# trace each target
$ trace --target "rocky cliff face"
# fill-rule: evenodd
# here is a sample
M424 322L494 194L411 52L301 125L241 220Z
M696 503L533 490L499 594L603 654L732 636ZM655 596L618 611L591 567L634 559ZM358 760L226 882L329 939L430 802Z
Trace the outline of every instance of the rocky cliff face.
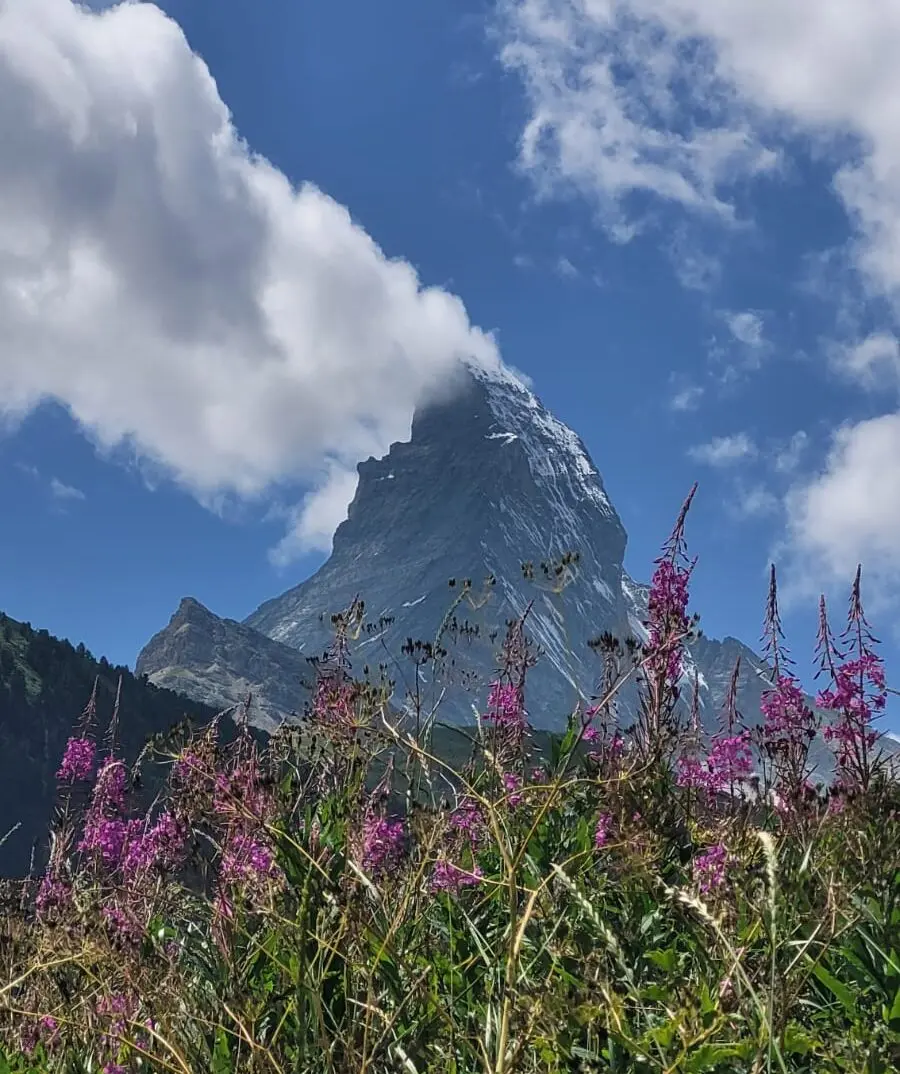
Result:
M398 705L417 693L427 706L440 700L441 719L469 720L494 672L506 621L529 608L529 632L543 654L527 680L531 722L543 728L560 728L575 702L594 691L602 668L587 642L604 632L641 637L648 589L623 572L626 531L580 438L551 415L522 381L509 373L475 371L455 397L415 414L410 442L394 444L387 456L360 464L358 489L346 520L337 530L331 557L311 578L264 604L242 624L220 620L195 603L184 605L141 654L137 667L154 681L215 704L238 701L251 688L259 706L253 718L261 723L302 708L301 679L310 673L305 655L319 656L331 638L330 616L361 596L372 628L350 645L355 668L384 664L395 682ZM720 642L700 638L690 650L687 674L697 665L703 716L709 722L723 701L736 656L742 654L741 697L748 713L757 711L764 667L750 650L733 639ZM447 655L441 665L429 664L417 671L403 647L408 640L439 641ZM540 567L574 551L580 558L567 585L558 593L555 576ZM462 579L472 579L473 590L459 601ZM534 564L533 580L523 576L522 561ZM488 576L495 580L481 601L481 584Z
M219 618L194 599L188 597L183 599L168 625L151 639L141 652L136 665L136 675L146 675L155 684L192 698L219 711L243 702L251 693L254 724L268 731L302 706L302 679L309 677L309 664L301 653L233 620Z

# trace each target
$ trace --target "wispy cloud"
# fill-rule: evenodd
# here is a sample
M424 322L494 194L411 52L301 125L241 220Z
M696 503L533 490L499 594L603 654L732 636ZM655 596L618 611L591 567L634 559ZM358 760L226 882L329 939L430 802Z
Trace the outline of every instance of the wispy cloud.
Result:
M704 388L697 385L692 385L677 390L670 399L669 403L672 410L683 412L690 411L696 409L700 402L704 394Z
M566 256L560 256L557 261L555 266L557 274L562 277L568 279L576 279L581 275L578 269Z
M747 434L743 433L733 435L714 438L707 443L695 446L689 449L688 454L693 460L718 468L731 466L756 456L757 452L756 446Z
M830 354L832 366L838 371L870 390L900 388L900 342L894 334L886 332L876 332L854 343L832 346Z
M782 501L771 489L762 484L755 484L748 487L739 487L736 497L728 506L730 513L738 519L747 519L764 518L774 515L781 509Z
M759 350L766 346L764 335L764 322L762 316L758 312L749 310L734 313L728 312L723 315L731 335L736 341L753 350Z
M789 441L776 449L773 461L773 469L780 474L793 474L799 466L803 456L809 445L809 436L805 431L799 430L791 437Z
M79 488L64 483L54 476L49 483L50 490L53 496L59 500L85 500L87 495Z

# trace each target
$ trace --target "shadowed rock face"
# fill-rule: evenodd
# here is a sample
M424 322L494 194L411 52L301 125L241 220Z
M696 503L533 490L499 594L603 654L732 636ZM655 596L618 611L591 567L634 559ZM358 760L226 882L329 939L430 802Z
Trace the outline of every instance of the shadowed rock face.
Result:
M219 618L194 599L183 599L168 625L148 642L137 660L136 675L147 675L152 682L220 710L245 701L252 691L254 720L257 726L270 730L301 703L299 688L301 678L309 676L309 666L303 655L233 620Z
M305 656L320 656L332 637L331 616L361 596L372 628L350 643L350 656L356 672L383 664L396 684L396 704L417 692L415 667L403 648L408 639L440 642L448 654L439 667L429 663L418 672L418 693L427 707L439 699L442 720L471 721L473 704L482 708L508 620L528 610L527 628L542 657L528 676L527 703L534 726L560 729L578 698L591 696L601 675L600 661L586 643L604 632L644 639L648 587L629 578L622 568L627 534L582 443L574 433L555 419L520 380L504 372L471 374L455 397L416 413L409 442L394 444L386 456L359 465L359 485L346 520L336 531L331 557L312 577L262 605L241 624L220 620L195 603L182 609L142 653L137 666L157 682L215 704L239 701L250 687L260 708L250 717L261 723L302 708L306 694L299 682L310 673ZM737 707L750 722L758 717L760 696L766 687L764 662L740 641L697 638L684 661L687 681L698 678L701 719L711 727L725 700L736 659L742 658ZM570 551L580 554L574 578L558 594L539 564ZM487 575L495 579L486 602L474 599ZM463 578L474 582L471 597L458 603ZM523 578L522 561L534 562L534 581ZM634 696L622 693L625 720Z

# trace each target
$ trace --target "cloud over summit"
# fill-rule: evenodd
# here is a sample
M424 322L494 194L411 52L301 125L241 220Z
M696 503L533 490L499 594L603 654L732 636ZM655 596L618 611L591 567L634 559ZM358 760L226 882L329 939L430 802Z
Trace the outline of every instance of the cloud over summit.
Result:
M130 3L93 13L66 0L6 0L0 7L0 361L0 407L21 416L48 400L60 403L99 446L127 446L208 504L226 494L253 499L276 485L323 482L311 501L313 517L295 514L296 532L280 550L328 544L335 489L351 493L355 463L407 434L413 407L450 378L460 358L489 363L499 360L493 340L470 323L461 300L443 289L423 286L409 262L389 258L342 206L310 183L295 184L241 141L207 67L191 50L179 26L152 4Z

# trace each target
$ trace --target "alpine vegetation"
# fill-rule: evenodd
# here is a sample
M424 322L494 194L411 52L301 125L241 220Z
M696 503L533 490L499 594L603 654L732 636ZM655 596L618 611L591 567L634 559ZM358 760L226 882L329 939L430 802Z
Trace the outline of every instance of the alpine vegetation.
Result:
M350 643L367 628L359 600L332 618L333 636L299 723L284 722L265 740L251 734L243 708L228 742L221 717L194 731L181 727L127 766L117 743L118 705L110 728L98 727L95 697L90 699L59 761L57 804L46 869L5 887L0 930L0 1070L15 1072L362 1074L503 1074L563 1071L878 1074L900 1069L900 791L877 727L889 692L856 572L844 629L836 631L822 602L817 652L824 681L813 706L799 684L782 634L774 569L765 611L767 681L760 713L739 711L739 665L714 727L700 719L698 674L685 657L699 627L689 603L693 570L685 535L693 489L654 568L639 638L604 632L589 644L601 659L595 695L575 703L561 733L537 733L565 713L535 713L528 682L541 657L530 630L533 605L510 617L475 722L455 730L437 722L433 708L397 705L391 666L353 666ZM169 765L164 785L148 807L140 773L152 751ZM812 745L824 741L834 754L827 778L815 772ZM544 564L557 596L564 590L571 561ZM434 648L409 640L416 672L434 656ZM620 709L626 690L639 700Z

